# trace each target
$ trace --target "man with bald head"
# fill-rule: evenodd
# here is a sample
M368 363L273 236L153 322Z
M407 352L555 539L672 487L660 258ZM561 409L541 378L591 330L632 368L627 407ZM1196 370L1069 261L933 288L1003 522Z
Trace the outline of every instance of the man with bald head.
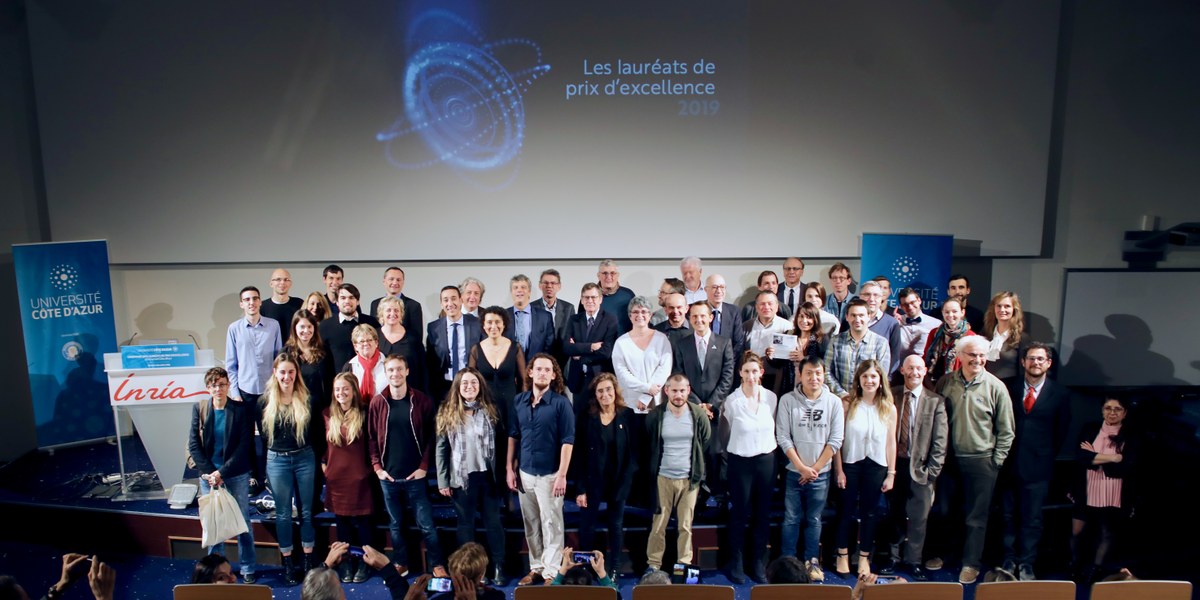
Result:
M682 293L670 293L664 298L663 307L666 316L665 320L652 327L672 338L677 335L685 335L690 331L687 319L687 312L688 306Z
M794 314L804 302L804 288L805 284L802 280L805 268L804 260L794 256L786 259L782 266L784 281L778 286L776 291L780 306L787 307L789 314Z
M733 345L734 357L740 357L746 346L740 310L734 305L725 301L727 290L726 282L723 276L718 274L713 274L706 279L704 290L713 315L712 330L716 335L730 339Z
M421 304L416 300L403 294L406 278L404 270L397 266L389 266L385 271L383 276L384 296L373 300L370 306L369 314L379 320L378 307L383 298L396 298L401 301L403 308L403 317L402 324L406 331L415 335L415 339L418 344L423 344L424 328L423 309Z
M278 322L280 328L282 343L286 344L291 333L291 321L293 316L303 305L303 299L290 297L289 292L293 284L290 272L282 268L278 268L272 272L269 282L272 293L271 297L261 303L260 315L273 319Z
M898 416L897 427L896 472L894 485L889 494L889 511L881 533L891 548L890 558L879 571L889 575L901 559L915 580L926 580L927 576L921 564L929 513L933 503L935 481L944 466L948 447L948 417L944 398L924 385L926 367L921 355L909 355L903 361L900 371L904 382L892 388Z

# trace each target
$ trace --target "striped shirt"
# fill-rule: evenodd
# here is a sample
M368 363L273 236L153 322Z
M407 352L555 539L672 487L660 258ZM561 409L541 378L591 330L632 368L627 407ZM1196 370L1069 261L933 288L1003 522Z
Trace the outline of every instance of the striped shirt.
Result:
M859 342L854 342L849 329L832 338L824 358L826 384L835 395L842 396L848 394L852 386L854 373L859 364L870 359L877 360L886 371L890 364L890 349L888 340L870 331L865 332L863 339Z
M1101 508L1121 508L1122 479L1108 477L1103 469L1088 469L1087 474L1087 506ZM1120 427L1111 427L1103 424L1092 445L1097 454L1121 454L1110 438L1120 432Z

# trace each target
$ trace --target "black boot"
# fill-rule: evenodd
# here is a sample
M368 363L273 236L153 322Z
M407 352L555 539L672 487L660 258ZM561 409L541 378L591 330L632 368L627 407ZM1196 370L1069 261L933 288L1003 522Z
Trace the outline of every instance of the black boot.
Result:
M302 552L302 571L306 574L314 568L314 553L310 552Z
M751 578L756 584L763 584L767 583L767 580L765 568L765 563L763 559L757 556L753 561L752 567Z
M354 572L354 566L355 558L346 555L339 566L339 578L342 583L352 583Z
M747 582L746 576L743 569L743 554L739 551L733 551L731 559L728 568L728 577L733 583L741 585Z
M284 555L281 559L281 563L283 570L283 576L285 585L290 586L296 586L299 582L295 569L292 555Z
M361 559L356 559L357 567L353 576L353 583L365 583L370 577L369 566Z

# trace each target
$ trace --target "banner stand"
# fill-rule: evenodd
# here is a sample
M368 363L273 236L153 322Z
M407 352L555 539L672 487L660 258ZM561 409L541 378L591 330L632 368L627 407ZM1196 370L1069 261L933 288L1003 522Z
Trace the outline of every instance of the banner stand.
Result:
M112 500L125 501L168 498L171 488L182 482L186 464L186 443L188 438L193 404L208 395L204 382L204 373L215 364L212 350L199 350L195 352L196 366L123 369L121 353L104 354L105 371L108 376L109 397L115 424L119 425L121 411L128 415L140 437L161 484L161 489L131 491L131 475L127 471L122 441L117 439L121 492Z

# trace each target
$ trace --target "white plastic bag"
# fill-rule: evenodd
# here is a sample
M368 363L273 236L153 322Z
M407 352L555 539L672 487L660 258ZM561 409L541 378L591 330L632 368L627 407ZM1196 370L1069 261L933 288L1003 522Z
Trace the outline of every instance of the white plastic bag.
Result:
M216 545L247 531L248 529L240 507L237 502L225 487L213 488L208 494L199 497L199 514L202 526L202 547L207 548Z

